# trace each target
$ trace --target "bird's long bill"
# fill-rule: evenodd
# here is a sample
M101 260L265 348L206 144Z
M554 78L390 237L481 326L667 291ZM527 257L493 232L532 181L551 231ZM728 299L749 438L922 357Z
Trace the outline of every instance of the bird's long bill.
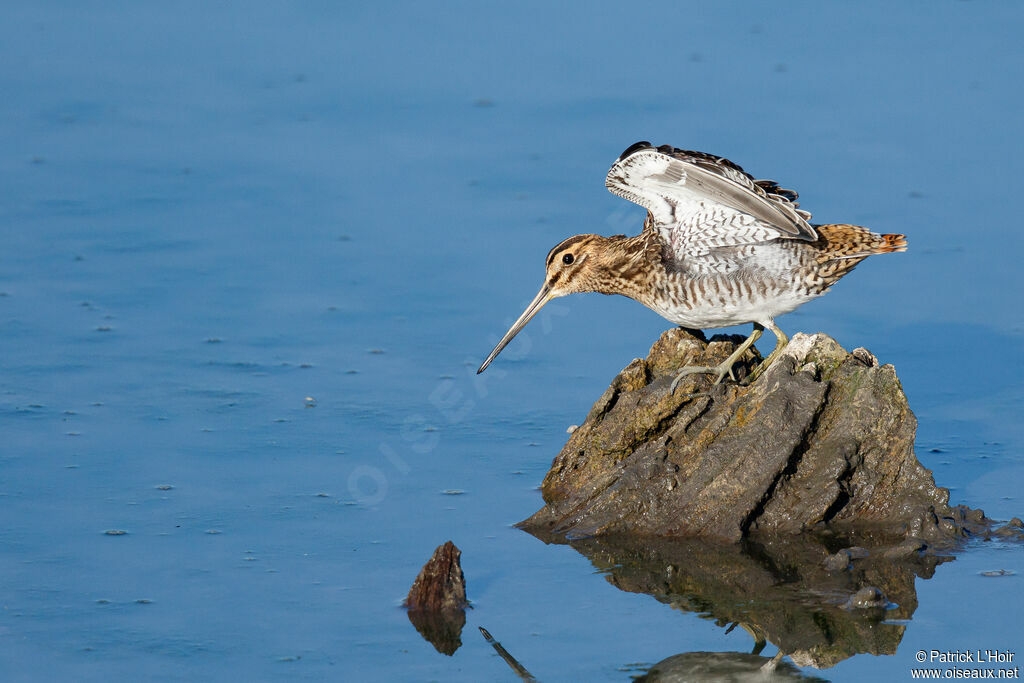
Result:
M545 284L533 300L505 334L478 369L477 374L482 373L494 359L521 330L537 313L544 305L554 297L549 286Z

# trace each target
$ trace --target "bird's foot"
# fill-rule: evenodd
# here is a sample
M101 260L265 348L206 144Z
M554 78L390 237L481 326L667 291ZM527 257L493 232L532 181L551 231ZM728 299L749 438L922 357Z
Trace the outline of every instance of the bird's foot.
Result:
M683 377L693 374L703 373L716 375L713 386L719 384L727 373L734 382L736 378L732 368L761 335L763 328L760 324L754 322L754 329L747 339L738 346L733 353L720 364L714 367L700 366L685 367L679 370L670 387L670 393L673 393Z
M670 395L674 393L680 381L685 377L694 374L712 374L716 375L713 385L719 384L727 373L735 382L735 376L732 370L734 362L731 357L721 364L715 367L699 366L692 366L683 368L678 371L670 386Z

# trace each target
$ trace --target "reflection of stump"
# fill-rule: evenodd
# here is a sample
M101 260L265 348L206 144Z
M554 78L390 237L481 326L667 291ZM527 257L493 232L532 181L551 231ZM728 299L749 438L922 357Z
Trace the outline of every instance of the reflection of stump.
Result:
M791 533L826 529L844 531L867 528L892 536L922 538L932 544L958 541L967 531L988 528L982 512L948 506L948 490L936 487L931 473L918 462L913 451L916 422L892 365L881 366L866 349L847 353L830 336L796 334L783 354L764 375L748 386L726 381L714 387L706 375L684 377L674 394L668 391L677 368L690 365L715 366L734 350L737 337L709 342L682 329L665 331L646 359L636 359L618 375L556 458L541 487L547 505L522 525L530 531L578 536L620 533L663 536L700 536L736 540L760 531ZM743 378L752 361L736 365L738 376Z
M461 645L461 631L466 622L464 609L468 604L466 597L465 579L460 562L461 552L450 540L436 549L417 577L405 601L409 618L419 633L442 653L451 656Z
M918 552L895 560L885 555L885 548L849 548L849 567L837 572L825 566L836 537L820 538L809 535L761 536L761 542L718 543L703 539L664 539L609 536L571 541L569 545L589 559L614 587L627 592L647 594L677 610L698 613L724 628L742 627L754 638L755 654L769 641L800 665L826 668L858 653L895 654L906 628L901 622L911 620L918 604L914 579L931 577L942 558ZM891 604L856 608L856 595L869 590L883 592ZM542 539L564 543L563 538L551 537Z

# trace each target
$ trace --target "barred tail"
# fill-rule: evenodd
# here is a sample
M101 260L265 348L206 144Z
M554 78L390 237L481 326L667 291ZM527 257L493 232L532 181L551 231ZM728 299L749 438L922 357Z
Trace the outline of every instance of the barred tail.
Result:
M877 234L864 227L844 224L818 225L817 229L825 243L821 256L828 260L841 259L860 259L875 254L906 251L907 244L904 234Z
M872 253L879 253L902 252L906 251L907 243L905 235L899 234L884 234L880 236L882 244L876 248Z

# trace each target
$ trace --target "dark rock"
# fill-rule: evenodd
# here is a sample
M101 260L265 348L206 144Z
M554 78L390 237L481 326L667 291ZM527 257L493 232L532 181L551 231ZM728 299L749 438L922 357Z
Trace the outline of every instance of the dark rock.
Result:
M992 536L997 536L1005 540L1024 541L1024 521L1017 517L1014 517L1002 526L992 531Z
M996 529L991 534L1005 539L1020 540L1024 540L1024 531L1020 528L1014 525L1012 521L1003 526Z
M405 602L410 620L424 638L433 644L438 651L448 655L453 654L461 645L461 631L466 621L464 610L467 606L465 580L460 562L461 552L450 540L436 549L430 559L421 570L410 590Z
M965 519L973 524L981 525L985 523L985 516L983 511L979 509L971 509L964 506L957 506L964 511ZM1017 521L1020 522L1019 518Z
M672 395L668 392L676 370L687 365L716 365L731 353L740 337L714 337L710 342L679 328L664 332L645 359L635 359L614 380L555 459L541 487L546 506L520 525L532 532L564 534L573 537L621 533L650 536L697 536L737 540L759 532L860 531L887 537L889 547L906 538L925 539L932 545L954 544L970 533L984 532L989 524L981 511L948 506L949 490L936 487L931 472L920 464L913 451L916 422L892 365L880 365L866 349L849 354L828 336L796 334L779 360L753 383L746 385L727 380L714 387L707 375L686 376ZM756 361L756 352L736 366L737 376L745 377Z

